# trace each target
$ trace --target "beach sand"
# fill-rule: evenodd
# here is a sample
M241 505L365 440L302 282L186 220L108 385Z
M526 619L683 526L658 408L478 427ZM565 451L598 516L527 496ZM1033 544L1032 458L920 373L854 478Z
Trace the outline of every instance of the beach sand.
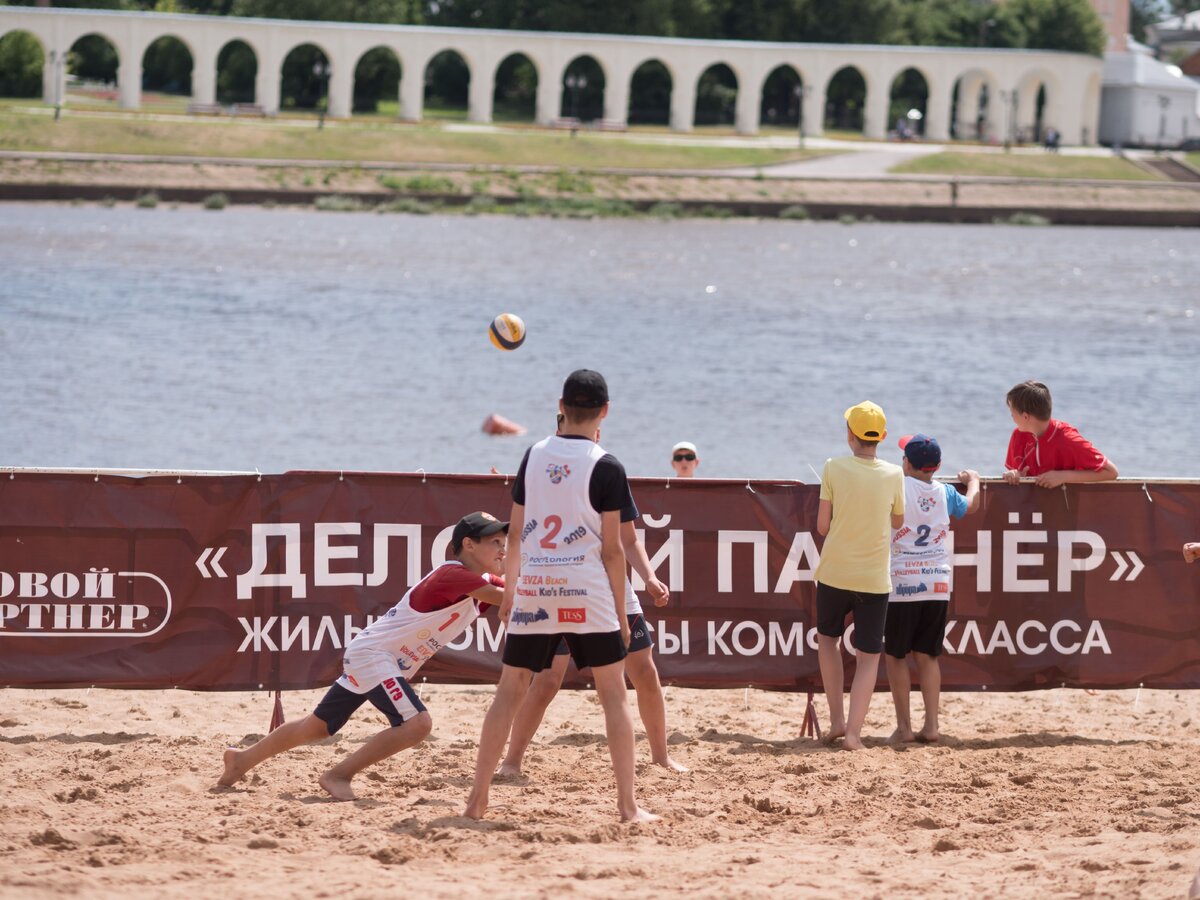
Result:
M763 896L1033 896L1184 897L1200 863L1200 817L1195 786L1200 764L1200 692L1145 691L951 695L943 700L942 745L893 748L883 742L893 729L890 695L877 694L867 725L868 750L850 754L798 737L804 694L666 689L672 753L693 770L679 777L651 765L645 740L638 740L639 800L665 820L654 826L618 825L601 711L591 692L563 692L551 707L519 782L493 786L490 817L481 824L462 818L480 725L493 689L426 685L422 692L436 722L430 740L358 777L355 803L330 802L317 786L317 776L384 723L366 706L336 739L269 760L234 789L215 788L225 744L247 744L267 729L272 705L269 695L172 691L4 690L0 695L0 749L5 789L0 795L0 896L462 897ZM284 695L289 719L306 714L322 694L317 691Z

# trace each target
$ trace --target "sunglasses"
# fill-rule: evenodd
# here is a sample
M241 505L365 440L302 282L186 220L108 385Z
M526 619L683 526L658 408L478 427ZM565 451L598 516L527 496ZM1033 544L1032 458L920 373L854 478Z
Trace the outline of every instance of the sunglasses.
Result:
M673 457L674 462L688 461L692 461L696 460L696 455L693 453L676 453Z

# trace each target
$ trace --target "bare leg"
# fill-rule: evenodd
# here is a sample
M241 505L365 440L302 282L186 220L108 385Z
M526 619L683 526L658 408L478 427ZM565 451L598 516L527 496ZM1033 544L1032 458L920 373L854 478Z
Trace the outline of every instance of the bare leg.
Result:
M653 822L659 818L638 807L634 790L635 771L633 726L628 705L623 662L618 662L607 666L593 667L593 676L597 694L604 710L606 731L617 790L618 809L622 821Z
M336 800L354 800L355 796L351 787L351 779L363 769L421 742L432 730L432 718L428 712L422 712L400 725L388 728L376 734L360 747L322 775L319 780L320 786Z
M851 688L849 714L843 746L845 750L858 750L864 748L860 733L866 717L876 684L880 653L869 654L858 650L855 677Z
M911 690L911 676L909 671L907 658L899 659L890 655L885 655L886 671L896 711L897 728L890 739L895 742L911 742L916 739L911 726L910 698Z
M925 720L923 728L917 737L922 741L932 743L940 739L938 716L940 697L941 679L940 666L937 658L920 653L915 653L921 692L925 707Z
M830 728L826 739L831 741L846 734L846 726L844 708L844 672L839 639L818 634L818 649L819 665L830 714Z
M472 788L464 813L468 818L481 819L487 811L490 784L512 726L513 720L523 700L533 675L531 671L504 665L493 701L485 717L481 733Z
M304 718L285 723L244 751L229 747L224 754L224 771L217 783L223 786L231 786L245 776L248 771L271 757L305 744L330 737L326 723L310 713Z
M636 692L639 714L646 731L654 763L675 772L686 773L688 768L670 758L667 741L665 703L657 670L652 657L652 648L646 648L629 654L625 661L627 675Z
M524 755L542 721L547 708L561 687L570 658L568 655L555 656L552 667L535 674L523 701L514 718L507 751L497 773L503 776L514 776L520 774Z

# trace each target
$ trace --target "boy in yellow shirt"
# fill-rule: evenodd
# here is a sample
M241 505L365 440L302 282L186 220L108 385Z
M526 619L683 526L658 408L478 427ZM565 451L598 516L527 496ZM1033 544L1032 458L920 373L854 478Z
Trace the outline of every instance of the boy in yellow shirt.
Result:
M844 750L862 750L861 731L875 687L891 585L890 556L892 530L901 526L904 520L904 477L901 467L876 459L878 446L886 436L886 418L882 408L868 400L846 410L847 441L853 456L828 459L822 475L817 530L826 537L816 572L818 651L820 669L830 712L830 740L842 736ZM848 613L853 615L857 664L852 686L848 720L843 707L844 673L840 645Z

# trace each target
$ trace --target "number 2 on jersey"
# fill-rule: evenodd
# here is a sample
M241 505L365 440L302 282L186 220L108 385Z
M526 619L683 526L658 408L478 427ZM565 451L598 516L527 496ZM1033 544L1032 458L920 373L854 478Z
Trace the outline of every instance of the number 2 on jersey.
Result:
M545 520L545 524L547 528L547 533L540 539L539 544L542 548L552 550L557 548L557 543L555 540L562 527L563 523L561 517L554 515L548 515Z
M927 524L922 524L917 527L918 536L914 543L915 546L924 547L928 545L928 540L931 530L931 526Z

